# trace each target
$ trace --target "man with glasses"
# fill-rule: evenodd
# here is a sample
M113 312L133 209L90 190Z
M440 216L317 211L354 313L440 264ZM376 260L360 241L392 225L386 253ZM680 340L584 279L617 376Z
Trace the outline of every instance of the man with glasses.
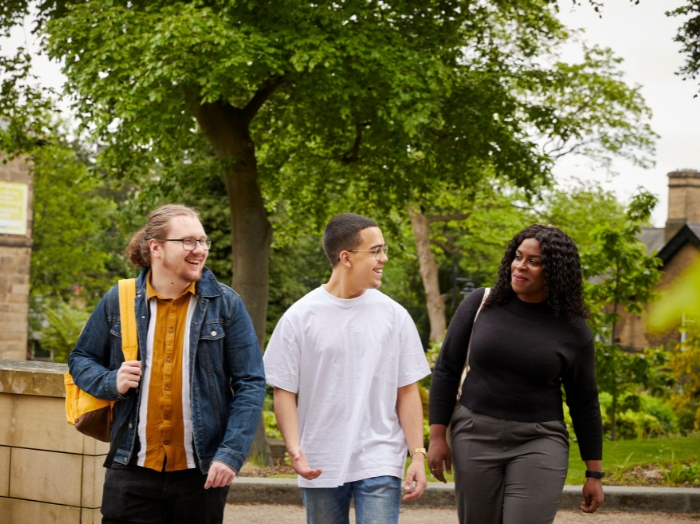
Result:
M195 211L182 205L165 205L150 214L147 225L133 236L126 251L132 263L142 271L136 281L135 310L139 344L139 360L125 362L121 347L121 327L118 290L116 286L108 292L92 314L67 362L76 385L97 398L115 401L111 446L117 446L113 463L106 473L102 504L103 523L222 523L227 491L247 455L255 433L265 392L264 370L256 335L242 300L233 290L217 281L212 273L204 266L211 244ZM117 437L123 427L123 436Z
M406 472L404 500L414 500L420 497L427 483L424 464L422 408L417 381L429 374L429 369L415 325L405 309L379 291L388 250L380 229L373 220L353 214L335 216L327 225L323 237L323 248L332 266L330 280L292 305L277 324L264 356L267 381L274 389L274 406L276 418L301 486L309 524L348 524L350 501L354 498L357 523L397 524L401 498L401 483L408 450L412 462Z

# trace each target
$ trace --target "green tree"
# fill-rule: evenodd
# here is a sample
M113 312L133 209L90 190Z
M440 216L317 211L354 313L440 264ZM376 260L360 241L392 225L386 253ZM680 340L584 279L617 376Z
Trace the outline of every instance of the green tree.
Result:
M199 151L203 137L216 158L215 166L227 186L232 234L233 284L247 302L259 339L263 339L268 293L268 262L272 233L260 185L254 133L259 136L260 152L264 156L278 134L294 137L297 143L323 146L340 164L357 162L360 145L383 143L404 150L423 124L443 118L440 93L449 90L456 60L476 27L475 37L488 31L484 21L509 14L536 32L556 29L556 22L547 20L545 3L527 1L543 11L537 24L525 17L518 6L498 5L495 12L487 8L461 9L458 1L435 10L425 5L368 3L363 5L307 4L297 2L213 3L87 1L65 6L60 2L44 13L50 54L64 61L69 88L76 96L78 113L110 147L105 158L122 171L132 170L143 157L157 158L164 163L185 146ZM273 183L277 173L266 171Z
M623 308L630 314L640 314L644 304L651 302L654 296L653 288L660 278L659 261L654 254L647 255L645 246L637 238L641 225L646 224L657 201L657 197L641 189L627 207L625 224L620 225L602 223L590 233L596 247L582 256L582 264L587 302L592 314L591 327L595 337L596 351L596 372L599 389L613 396L610 412L612 441L616 439L616 418L619 413L635 406L620 404L620 400L624 395L628 404L639 399L634 395L625 395L640 384L648 386L653 378L654 360L643 354L628 353L621 349L617 339L616 326Z
M643 167L649 167L652 163L646 154L653 151L653 140L655 136L648 123L650 112L637 88L631 88L624 83L619 66L621 59L614 57L610 49L585 49L585 59L579 64L554 63L551 67L532 68L515 72L509 79L516 95L513 101L513 117L508 112L498 116L507 120L514 117L530 128L528 133L540 143L543 162L540 172L525 178L498 175L499 171L484 166L480 169L472 169L459 184L453 184L446 190L456 195L472 195L458 202L453 198L449 205L435 206L445 189L437 182L430 193L424 192L415 195L409 209L425 291L431 330L430 341L441 339L446 328L444 297L438 289L438 267L433 253L429 248L431 241L440 246L438 241L430 238L430 224L465 220L476 210L470 206L476 187L505 181L525 192L519 197L532 201L534 194L550 186L549 165L567 155L582 155L608 169L614 156L625 158ZM511 205L496 198L486 206L500 216ZM426 208L433 210L430 217L420 211ZM544 48L538 58L546 58L548 49Z
M556 226L566 231L575 241L581 253L593 249L596 241L591 234L602 222L620 229L625 223L624 209L614 195L593 182L578 182L566 187L558 186L542 189L539 194L532 195L508 185L501 186L495 180L478 190L461 190L455 187L448 187L438 192L433 200L419 211L411 210L412 233L418 257L430 257L421 261L420 268L426 296L431 296L435 318L431 318L431 341L440 340L445 328L445 317L450 318L452 313L449 303L454 264L458 265L460 274L471 274L475 284L489 286L494 280L505 246L516 233L527 225L537 222ZM433 274L424 276L425 268L432 268ZM429 293L430 282L433 286Z
M490 115L507 107L511 98L497 71L508 69L507 60L491 65L487 74L478 74L479 63L491 55L508 58L508 50L499 50L496 38L506 35L521 52L561 31L547 0L526 0L485 5L460 2L316 4L282 0L255 2L144 2L94 0L82 2L46 2L39 5L39 31L45 34L50 55L62 60L78 116L105 143L104 166L128 175L156 165L166 175L176 159L200 157L203 145L214 154L210 167L224 178L229 204L233 274L232 283L245 301L262 344L268 298L269 251L273 234L260 184L283 189L283 197L296 203L295 209L304 208L304 197L312 196L318 217L322 214L318 195L332 193L340 178L327 176L322 167L329 163L348 180L359 180L360 194L376 202L389 195L405 197L402 185L408 175L427 187L434 173L416 167L408 174L405 166L418 138L447 137L434 150L433 160L463 166L466 159L501 152L495 160L504 170L521 177L537 172L541 161L531 144L520 140L516 121L496 122ZM14 0L0 11L5 26L27 12L28 2ZM455 102L475 99L486 111L480 112ZM480 121L492 123L483 137L475 129ZM259 431L255 447L265 450L263 432ZM459 142L464 129L470 130L470 140ZM286 180L291 169L301 178ZM451 168L445 172L456 178L459 172Z
M112 240L117 237L116 245L122 244L124 236L117 230L118 218L117 202L110 198L105 183L90 174L86 164L80 159L74 149L55 140L36 150L33 156L34 204L33 240L30 281L32 295L56 296L65 301L81 299L93 306L119 276L124 277L129 273L120 255L121 249L112 245Z
M598 182L577 180L570 184L556 186L543 192L539 200L534 202L531 211L533 221L552 225L565 231L574 241L580 254L589 252L597 248L599 238L595 230L602 224L606 224L615 230L622 230L627 223L628 218L623 205L611 191L605 190Z
M9 56L0 51L0 153L11 157L20 154L29 154L49 136L53 133L54 127L52 117L55 113L51 97L51 91L38 86L36 77L31 73L31 56L21 47L15 55ZM2 26L0 24L0 36L7 36Z
M485 280L488 284L495 273L504 247L516 231L520 230L527 215L512 202L519 197L515 190L502 191L496 186L487 184L482 189L466 189L453 185L437 185L434 197L419 208L409 206L409 215L415 252L425 295L430 329L429 342L437 342L443 338L447 325L447 311L452 314L452 308L446 304L451 295L448 291L452 285L453 272L455 267L474 276L477 284Z
M33 240L30 268L30 338L38 340L44 350L51 351L58 362L65 361L92 309L111 285L119 278L126 278L132 271L122 255L124 235L119 225L118 201L127 196L110 188L102 181L91 175L86 165L87 155L77 145L71 146L61 141L61 136L54 136L42 146L34 149L32 154L34 195Z
M700 70L700 0L687 0L686 4L666 13L668 16L681 17L688 17L682 23L674 40L681 44L681 52L686 54L686 64L680 68L680 74L686 79L696 79Z
M273 235L268 210L284 205L284 217L316 225L351 195L353 206L379 210L404 210L407 204L420 205L437 180L470 186L491 170L523 187L533 188L547 178L552 156L541 152L535 137L561 138L587 134L550 105L550 89L566 95L566 82L582 78L581 72L541 66L538 57L567 35L556 17L556 4L548 0L527 0L474 3L455 0L421 2L309 3L282 0L237 3L105 0L39 3L39 30L52 57L62 60L79 117L105 147L100 163L113 176L127 176L156 183L178 171L197 177L202 162L225 181L229 208L234 287L241 293L251 314L259 340L263 342L269 286L269 252ZM0 25L8 26L29 10L27 1L11 0L0 9ZM649 147L652 138L644 127L625 131L623 141ZM579 108L583 115L602 98L598 93ZM628 113L630 97L619 96L621 113Z

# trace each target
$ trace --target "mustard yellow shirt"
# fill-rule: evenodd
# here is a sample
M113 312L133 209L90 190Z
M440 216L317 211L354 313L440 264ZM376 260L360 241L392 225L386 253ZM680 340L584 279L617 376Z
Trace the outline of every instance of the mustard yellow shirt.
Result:
M183 344L190 298L195 294L195 285L194 281L179 297L172 299L162 297L152 288L149 275L147 282L147 298L149 302L154 296L157 301L156 321L153 335L152 360L147 398L146 435L146 442L141 442L142 451L145 445L145 460L142 466L159 471L176 471L188 469L184 438L184 428L182 394L183 383L183 367L190 364L183 361Z

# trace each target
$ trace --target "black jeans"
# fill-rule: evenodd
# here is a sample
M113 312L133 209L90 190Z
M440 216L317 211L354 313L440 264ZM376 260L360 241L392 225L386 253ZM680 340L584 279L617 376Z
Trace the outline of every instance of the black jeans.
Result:
M203 489L207 478L197 469L186 470L174 472L158 472L145 467L114 465L106 472L101 511L103 516L102 523L107 524L221 524L227 495L229 487Z

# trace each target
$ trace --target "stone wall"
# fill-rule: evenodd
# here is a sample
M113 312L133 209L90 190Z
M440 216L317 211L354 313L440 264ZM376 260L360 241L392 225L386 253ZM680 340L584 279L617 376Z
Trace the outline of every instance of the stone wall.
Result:
M5 524L50 523L55 524L96 524L101 521L100 508L105 470L102 466L109 445L81 434L67 423L64 406L65 398L63 378L68 366L62 364L0 360L0 523Z
M0 155L0 182L6 182L27 184L28 188L27 231L26 235L0 234L0 359L23 360L27 358L29 281L31 246L33 186L30 166L20 158L1 164L4 156Z

